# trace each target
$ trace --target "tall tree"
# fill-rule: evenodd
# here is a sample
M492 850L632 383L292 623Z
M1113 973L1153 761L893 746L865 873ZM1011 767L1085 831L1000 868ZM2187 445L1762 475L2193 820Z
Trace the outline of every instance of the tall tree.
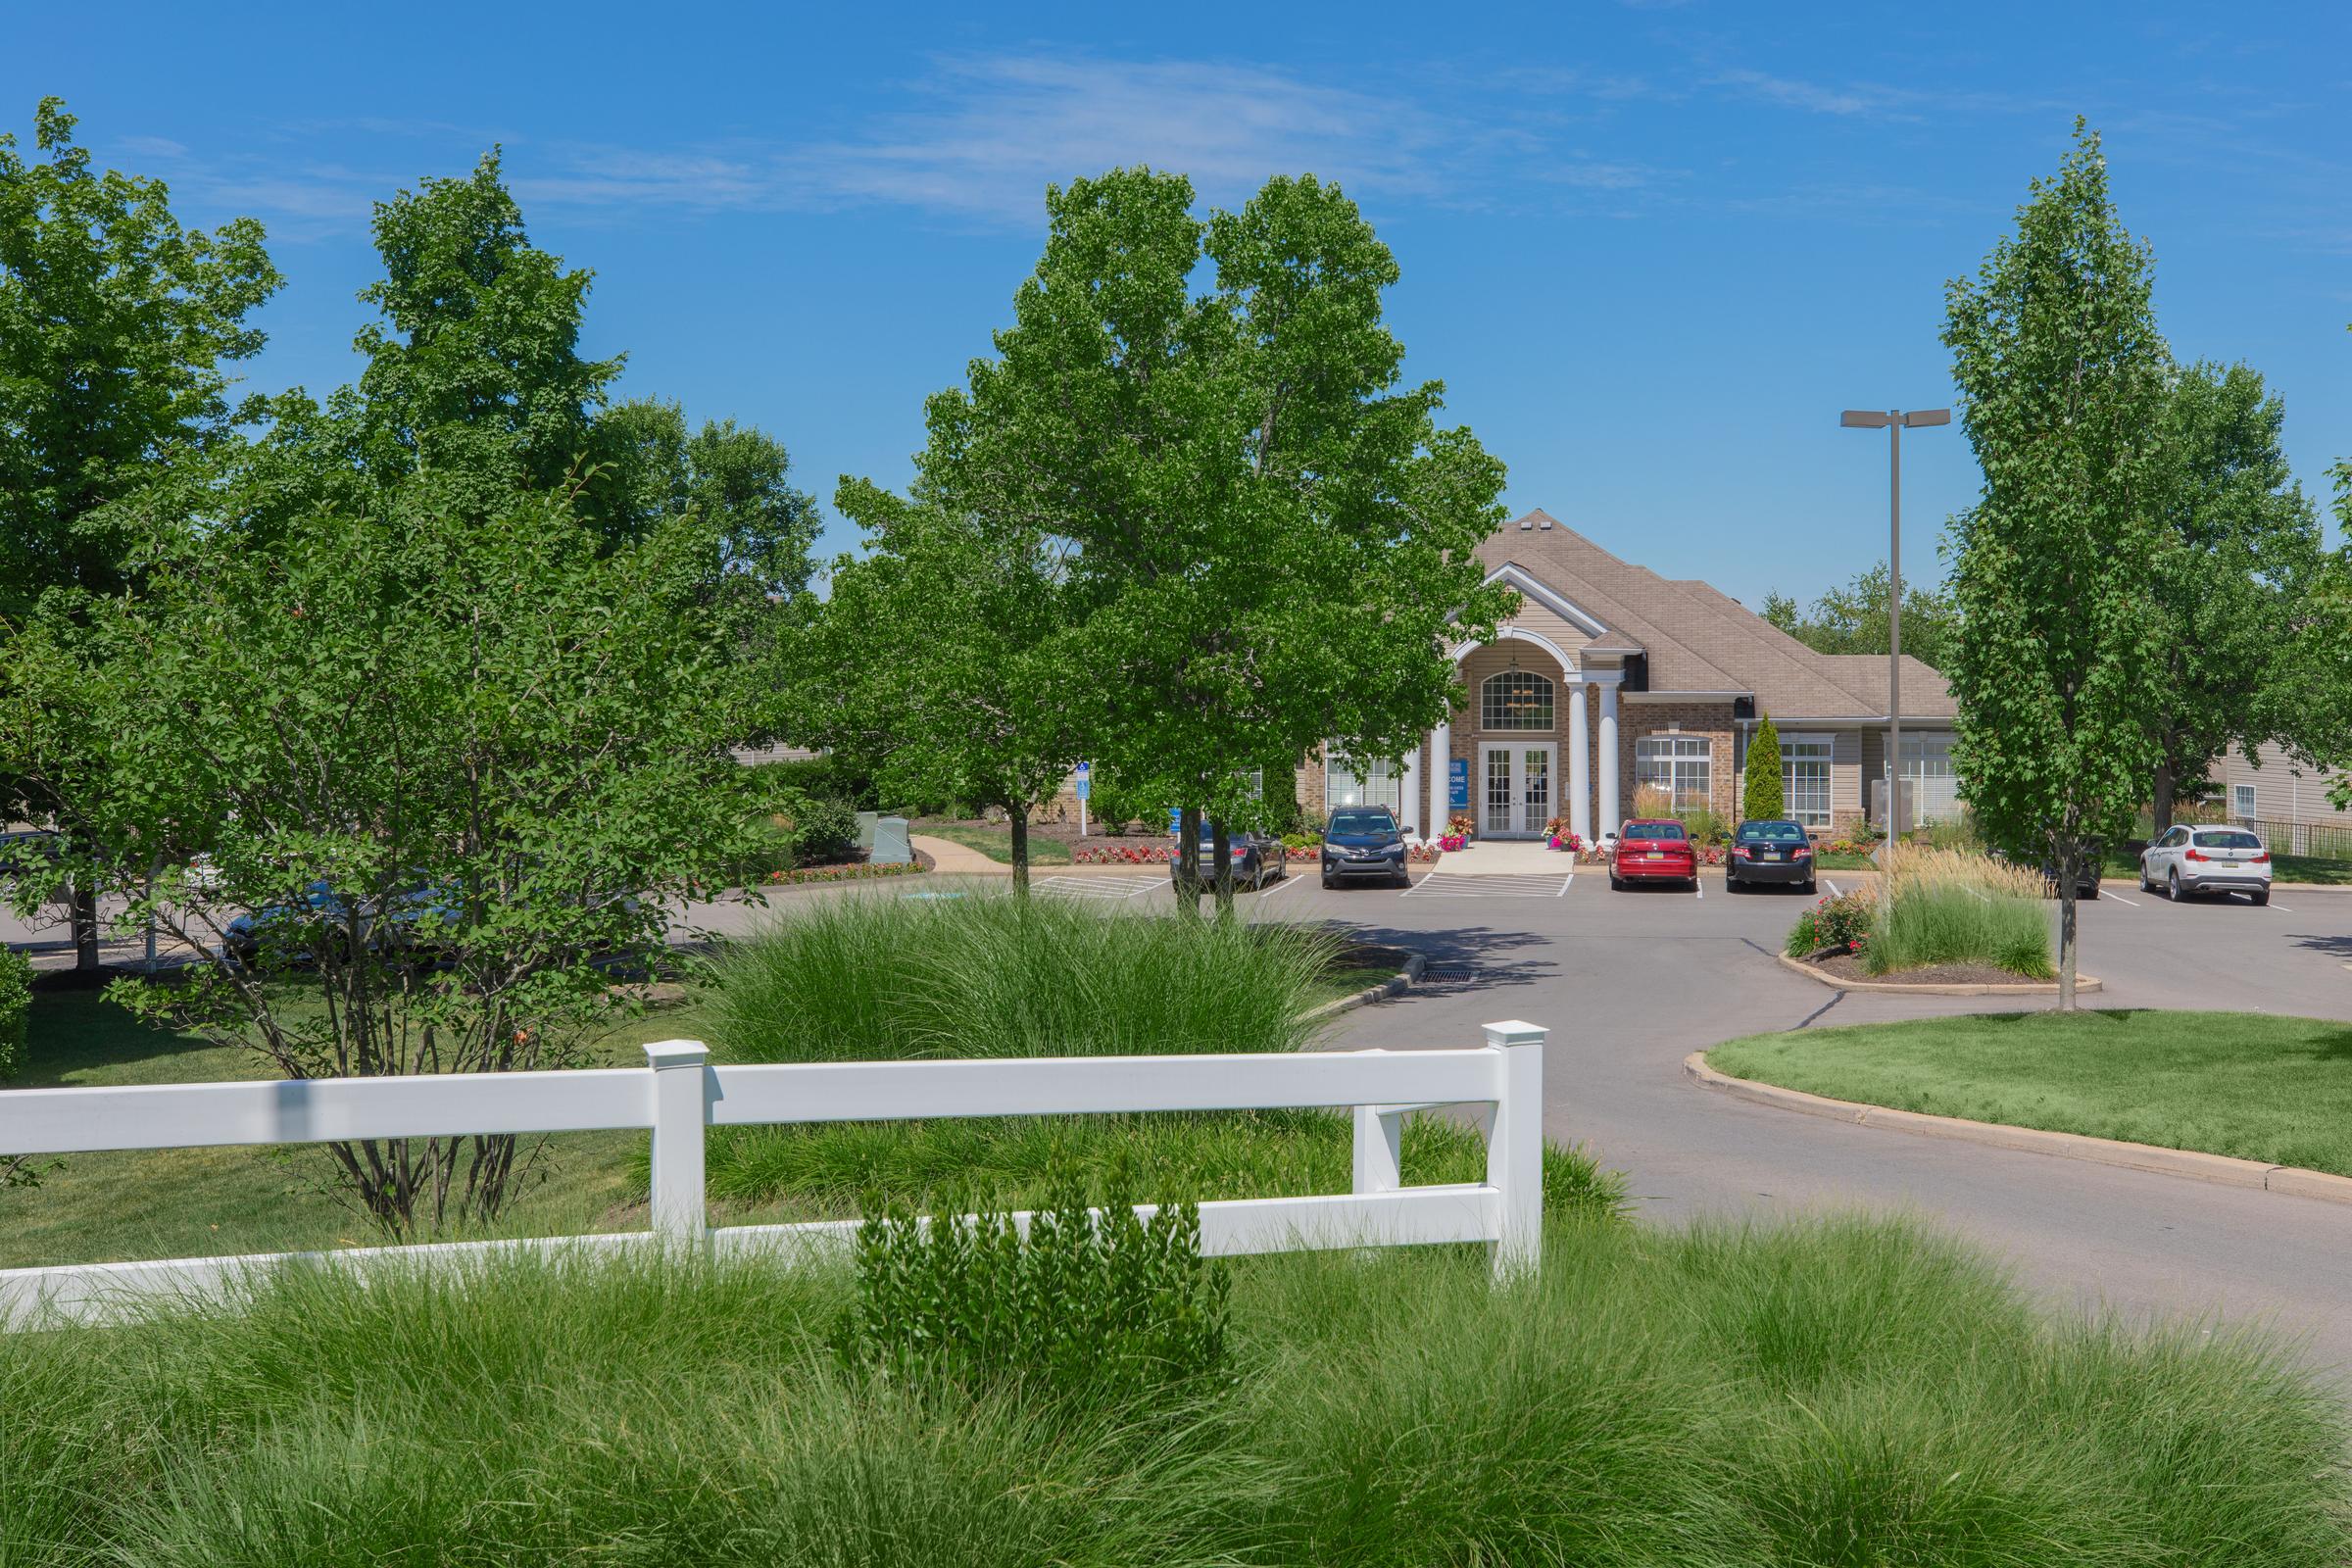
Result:
M1050 190L1047 250L1015 298L1013 320L954 404L934 403L935 445L945 416L957 432L939 468L959 503L1062 540L1089 667L1102 673L1102 757L1123 780L1183 805L1176 888L1186 908L1198 895L1201 812L1213 823L1218 903L1232 907L1228 825L1258 807L1250 781L1330 738L1356 757L1400 756L1457 696L1441 638L1486 634L1512 603L1507 591L1486 585L1475 546L1500 522L1501 468L1466 431L1439 429L1440 384L1397 387L1402 349L1381 321L1381 294L1397 276L1394 259L1339 189L1310 178L1273 180L1242 211L1196 218L1189 180L1138 168ZM1213 286L1197 294L1192 282L1205 260Z
M811 552L822 523L814 498L791 483L791 461L783 444L757 427L712 419L691 429L679 402L643 398L616 404L595 421L593 448L615 470L612 483L614 530L633 537L664 518L696 513L715 522L722 568L730 580L762 593L790 599L807 592L815 569Z
M1805 611L1793 599L1773 592L1765 597L1762 617L1820 653L1886 655L1889 647L1888 567L1883 561L1855 574L1849 583L1828 589ZM1957 611L1947 591L1907 576L1903 592L1902 630L1904 653L1940 671L1958 632Z
M2152 319L2149 249L2127 234L2113 208L2098 138L2077 121L2076 142L2054 178L2035 180L2013 234L1996 245L1976 277L1949 283L1943 342L1952 350L1967 432L1984 476L1979 505L1956 519L1953 590L1969 632L1952 651L1947 671L1959 707L1954 760L1964 793L1989 839L2014 851L2039 851L2054 866L2060 903L2060 1008L2076 1006L2078 868L2097 845L2127 833L2157 760L2156 725L2164 710L2165 625L2147 586L2148 565L2161 546L2167 351Z
M2279 441L2284 409L2248 367L2200 364L2178 372L2169 388L2164 409L2164 483L2159 502L2160 547L2148 576L2166 624L2165 674L2156 730L2160 749L2150 789L2156 833L2172 825L2179 786L2203 782L2215 757L2232 745L2253 756L2265 742L2278 741L2299 757L2316 760L2330 744L2320 726L2331 705L2313 704L2303 690L2313 655L2303 629L2324 551L2316 511L2291 477Z
M1786 815L1786 781L1777 727L1767 712L1750 739L1743 783L1741 814L1744 819L1777 819Z
M119 593L132 581L131 537L117 506L164 465L188 460L231 437L228 366L260 351L264 335L246 319L282 282L267 254L259 222L237 219L209 234L180 225L161 180L96 169L74 137L76 120L52 96L35 111L36 161L25 160L14 134L0 134L0 635L23 623L45 595L94 600ZM74 802L0 774L0 815L53 818L72 833ZM77 967L97 969L98 934L93 895L81 884L70 896Z

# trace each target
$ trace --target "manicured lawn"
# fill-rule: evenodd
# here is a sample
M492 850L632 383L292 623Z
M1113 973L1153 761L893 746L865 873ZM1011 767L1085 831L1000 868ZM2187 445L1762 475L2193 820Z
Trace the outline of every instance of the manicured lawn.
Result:
M1707 1057L1722 1072L1832 1097L1918 1111L2180 1148L2352 1175L2352 1023L2247 1013L2117 1010L1985 1014L1753 1036L1716 1048Z
M1817 854L1815 863L1817 870L1828 871L1845 870L1850 871L1875 869L1877 862L1869 853L1833 853L1825 851Z
M821 1563L847 1568L1566 1565L1592 1568L1822 1568L1826 1565L2330 1568L2347 1560L2342 1404L2262 1347L2189 1326L2155 1333L2039 1312L1973 1252L1898 1224L1831 1219L1767 1229L1548 1226L1541 1275L1515 1290L1491 1290L1481 1249L1242 1259L1233 1270L1227 1371L1176 1403L1114 1404L1004 1373L970 1385L845 1367L831 1346L851 1287L838 1270L651 1260L493 1265L472 1279L291 1277L239 1311L167 1315L127 1328L0 1336L0 1561L30 1568L72 1564Z
M914 822L910 827L910 832L939 837L980 852L999 863L1009 865L1012 861L1009 827L973 823ZM1032 832L1028 842L1032 865L1065 865L1071 862L1071 849L1065 841Z

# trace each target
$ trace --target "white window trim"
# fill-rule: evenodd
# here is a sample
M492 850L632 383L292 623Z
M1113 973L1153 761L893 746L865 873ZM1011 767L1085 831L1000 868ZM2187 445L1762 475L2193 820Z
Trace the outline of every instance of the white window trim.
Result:
M2230 786L2230 806L2231 815L2238 820L2251 821L2257 819L2258 813L2257 786L2249 783L2237 783Z
M1359 766L1353 760L1327 746L1324 762L1324 810L1327 817L1332 809L1355 806L1386 807L1403 821L1403 793L1407 769L1405 764L1387 759L1372 759ZM1334 791L1334 776L1353 781L1351 790ZM1335 807L1335 796L1348 793L1355 795L1356 800ZM1385 769L1386 779L1378 781L1379 794L1375 795L1376 777L1372 769Z
M1498 734L1550 734L1556 731L1558 720L1558 684L1537 670L1507 669L1491 673L1480 681L1478 714L1481 733ZM1495 722L1488 694L1497 681L1520 679L1539 683L1546 696L1546 715L1543 723L1515 725Z
M1822 732L1785 732L1779 736L1785 784L1793 777L1789 771L1791 763L1818 764L1821 769L1820 808L1817 812L1798 809L1791 791L1784 795L1789 816L1805 827L1828 827L1833 823L1835 808L1835 736ZM1790 756L1792 749L1801 749L1801 755Z

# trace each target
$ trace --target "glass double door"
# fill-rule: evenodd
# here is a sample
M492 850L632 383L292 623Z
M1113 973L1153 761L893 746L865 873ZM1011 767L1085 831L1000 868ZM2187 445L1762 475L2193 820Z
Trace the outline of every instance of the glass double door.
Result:
M1482 743L1480 832L1486 837L1541 837L1557 808L1555 784L1556 744L1547 742Z

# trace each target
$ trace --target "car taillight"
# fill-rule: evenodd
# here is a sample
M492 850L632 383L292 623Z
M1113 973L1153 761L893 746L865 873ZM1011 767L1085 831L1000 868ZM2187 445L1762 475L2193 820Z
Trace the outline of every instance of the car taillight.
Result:
M1791 852L1791 859L1797 859L1809 858L1812 852L1809 846L1795 847Z
M1750 847L1745 845L1735 845L1731 852L1735 858L1752 858L1752 851Z
M2272 858L2267 849L2256 853L2251 858L2252 863L2269 863Z
M2192 847L2186 850L2183 858L2187 860L2200 862L2207 861L2210 858L2197 849Z

